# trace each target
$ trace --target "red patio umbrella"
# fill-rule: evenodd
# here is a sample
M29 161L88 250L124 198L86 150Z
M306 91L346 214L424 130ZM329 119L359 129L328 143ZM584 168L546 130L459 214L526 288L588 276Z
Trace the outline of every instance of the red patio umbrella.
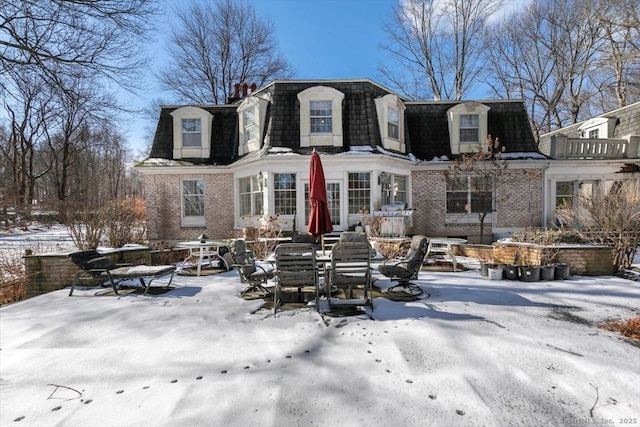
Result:
M310 165L310 186L309 190L310 208L310 214L308 224L308 233L314 236L321 236L322 249L324 250L324 234L333 231L333 228L327 203L326 185L325 181L323 168L319 154L314 151L311 156Z

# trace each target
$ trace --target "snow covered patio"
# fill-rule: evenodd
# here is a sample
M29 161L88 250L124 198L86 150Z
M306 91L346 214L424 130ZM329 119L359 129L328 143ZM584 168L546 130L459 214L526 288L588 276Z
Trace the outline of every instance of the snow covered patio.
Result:
M175 276L175 289L161 295L92 296L96 289L77 291L72 298L65 289L0 308L0 424L4 426L276 426L323 425L370 426L583 425L602 422L613 425L640 424L640 345L596 326L603 322L640 316L640 283L615 277L573 277L568 281L528 282L486 280L475 270L459 272L421 272L418 281L427 298L412 302L396 302L383 298L374 299L373 321L366 316L330 318L327 326L313 307L279 312L275 317L271 310L261 309L262 300L247 301L237 297L243 288L235 271L201 277Z

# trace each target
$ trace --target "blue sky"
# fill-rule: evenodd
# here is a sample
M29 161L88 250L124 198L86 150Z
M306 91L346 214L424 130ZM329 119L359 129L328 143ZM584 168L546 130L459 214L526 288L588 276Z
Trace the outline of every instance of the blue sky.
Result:
M381 28L383 21L391 12L396 0L249 0L259 15L267 18L274 24L278 41L283 54L296 70L298 79L310 79L369 78L376 81L378 64L383 54L378 45L384 41L384 34Z

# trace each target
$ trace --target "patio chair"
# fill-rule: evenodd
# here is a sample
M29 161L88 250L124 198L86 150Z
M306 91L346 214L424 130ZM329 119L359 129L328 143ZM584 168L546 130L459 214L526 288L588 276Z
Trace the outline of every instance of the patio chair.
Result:
M372 294L371 257L371 248L368 242L364 241L356 242L340 241L333 246L331 254L331 264L328 274L328 278L325 289L326 296L330 312L332 305L349 306L370 306L373 311ZM345 295L345 300L340 300L331 296L333 288L344 289ZM354 300L353 289L361 285L363 289L363 298Z
M71 253L67 257L81 269L75 275L69 295L72 296L75 288L81 280L88 278L104 282L108 282L112 287L114 294L118 295L117 284L122 281L133 279L138 279L141 285L144 289L144 296L148 293L151 283L157 278L171 274L169 281L165 286L168 288L171 284L176 267L173 265L160 265L156 266L140 265L130 265L116 264L107 257L95 250L85 250ZM144 281L149 278L148 282Z
M417 235L412 238L409 250L405 256L400 260L394 259L385 261L382 265L378 266L378 271L392 281L398 281L398 283L386 290L390 294L402 292L404 294L408 293L412 296L418 296L423 293L422 289L417 285L409 281L417 278L427 252L429 242L428 238L422 235Z
M241 282L249 285L240 293L241 297L250 292L255 293L260 297L265 297L271 295L271 290L265 287L269 279L273 278L273 272L260 265L256 264L251 252L247 251L246 242L242 239L237 239L230 242L229 247L229 254L232 260L230 265L238 271Z
M274 313L276 313L282 298L282 292L283 288L297 288L298 299L302 300L302 288L311 286L315 287L316 301L317 304L319 297L318 268L315 256L315 249L312 244L300 243L284 243L279 245L275 249L275 278L274 301Z

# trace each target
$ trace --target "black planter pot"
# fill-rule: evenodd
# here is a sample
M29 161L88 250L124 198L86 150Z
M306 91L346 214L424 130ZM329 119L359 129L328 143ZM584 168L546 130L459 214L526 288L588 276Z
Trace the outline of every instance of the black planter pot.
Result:
M522 281L531 282L540 281L540 266L520 266L520 277Z
M540 280L545 281L554 280L555 276L555 266L551 265L553 266L542 266L540 270Z
M520 276L518 266L512 265L504 265L503 268L504 272L503 276L505 279L512 280L518 280Z
M570 278L570 267L568 264L564 263L559 263L555 265L555 279L564 280L566 280Z

